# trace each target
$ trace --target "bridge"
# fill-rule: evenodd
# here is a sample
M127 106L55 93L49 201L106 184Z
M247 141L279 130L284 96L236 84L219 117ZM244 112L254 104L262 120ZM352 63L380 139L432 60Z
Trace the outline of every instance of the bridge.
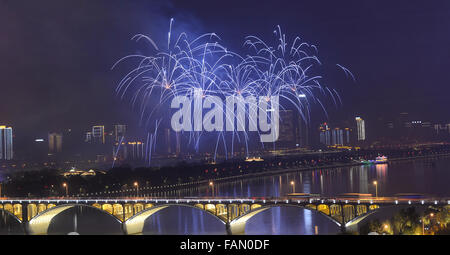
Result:
M362 220L369 215L383 207L409 205L432 206L441 206L450 207L450 198L417 198L413 199L392 197L303 197L251 198L221 198L217 197L187 198L154 198L129 197L125 198L47 198L38 199L18 198L0 199L0 212L2 216L9 215L22 225L26 234L46 234L53 218L66 210L73 208L91 208L103 213L107 217L111 217L122 225L123 234L142 234L145 220L158 212L170 207L188 207L206 212L221 221L228 234L238 235L245 234L245 226L249 219L270 208L291 206L315 211L324 216L339 227L343 231Z

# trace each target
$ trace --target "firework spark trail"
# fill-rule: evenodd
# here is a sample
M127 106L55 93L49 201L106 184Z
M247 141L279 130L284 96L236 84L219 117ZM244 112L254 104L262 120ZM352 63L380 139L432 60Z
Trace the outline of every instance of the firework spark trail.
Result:
M176 36L172 33L173 19L171 19L167 38L167 47L159 47L150 37L140 34L133 36L132 40L137 42L144 40L151 45L155 53L149 56L138 54L128 55L118 60L112 68L125 61L135 60L138 64L124 75L117 85L116 92L121 99L129 98L133 108L138 108L140 115L140 123L148 128L154 120L155 125L149 128L153 134L148 133L146 149L147 161L151 163L151 154L155 151L158 127L167 114L168 105L175 96L185 96L189 98L213 96L224 98L232 96L241 100L245 100L250 97L258 98L263 96L269 101L272 96L278 96L282 101L286 102L298 112L305 122L309 122L311 108L312 104L319 104L327 116L326 108L315 92L331 98L336 106L341 100L336 90L325 87L320 83L322 76L313 74L314 67L321 64L316 55L319 51L315 45L311 45L297 37L290 43L286 40L286 35L282 33L281 27L277 26L273 33L279 43L273 47L256 36L246 36L243 45L250 53L243 56L229 50L219 43L220 39L216 33L207 33L190 40L187 34L183 32ZM234 153L235 140L245 143L247 156L249 136L245 130L245 123L236 116L222 115L226 118L232 118L237 120L238 131L233 131L230 152ZM203 131L185 132L189 135L189 141L198 153ZM228 151L225 136L225 131L220 131L217 136L214 159L221 139L225 150ZM269 111L260 104L256 102L244 102L259 111ZM344 72L347 77L351 77L355 81L353 74L344 66L337 64ZM271 102L271 108L277 107L282 110L290 107L279 102L276 106ZM222 112L226 114L226 107L219 106ZM192 127L196 124L192 119ZM270 123L272 118L268 113Z

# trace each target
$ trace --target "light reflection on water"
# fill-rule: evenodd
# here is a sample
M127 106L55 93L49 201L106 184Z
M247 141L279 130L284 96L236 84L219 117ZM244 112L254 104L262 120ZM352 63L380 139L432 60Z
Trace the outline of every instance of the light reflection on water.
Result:
M226 234L225 224L215 217L205 211L188 207L169 207L154 214L147 219L144 226L143 234L166 234L164 235L177 234L183 235L186 234L194 234L198 235L203 234L211 234L222 235Z
M296 172L279 175L237 180L224 183L215 183L213 188L207 185L198 187L147 194L152 196L175 197L209 197L213 196L228 197L279 197L294 192L320 194L324 196L333 196L344 193L369 193L375 195L375 186L372 181L378 180L378 196L392 196L399 193L419 193L444 197L450 195L447 182L450 178L450 157L428 160L427 159L392 162L388 164L368 165L328 169L322 169L311 171ZM292 180L295 184L291 185Z
M293 235L313 235L315 231L315 226L318 226L318 234L335 234L340 232L339 227L324 216L315 211L293 207L273 207L254 216L247 223L246 230L246 234L253 235L276 235L280 234Z

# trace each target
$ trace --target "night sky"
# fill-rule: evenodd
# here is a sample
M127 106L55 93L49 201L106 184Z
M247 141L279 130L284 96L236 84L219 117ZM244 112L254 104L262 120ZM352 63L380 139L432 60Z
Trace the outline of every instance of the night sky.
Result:
M0 123L10 124L20 132L42 133L52 129L69 128L88 129L91 124L111 124L117 122L136 123L135 116L126 102L122 102L114 95L114 89L122 73L111 69L115 61L127 54L146 51L146 47L129 40L137 32L148 35L163 44L168 29L170 17L174 17L176 30L184 30L194 35L212 32L219 34L224 45L239 53L245 36L251 34L270 39L276 25L281 25L287 36L292 38L298 34L303 39L318 46L320 59L324 62L324 82L329 86L337 89L343 100L343 105L329 110L331 120L338 120L360 115L370 120L382 116L386 118L405 110L418 119L448 122L450 113L448 99L450 79L450 1L242 1L126 1L96 0L76 1L46 0L37 1L21 0L0 0ZM336 62L350 69L356 77L356 83L346 80L344 74L335 67Z

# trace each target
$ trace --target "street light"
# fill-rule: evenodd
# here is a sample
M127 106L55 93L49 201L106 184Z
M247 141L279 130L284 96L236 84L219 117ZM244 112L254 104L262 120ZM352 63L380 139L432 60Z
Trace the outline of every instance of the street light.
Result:
M377 186L378 182L377 184L377 181L374 181L373 184L375 185L376 191L376 197L378 197Z
M422 234L425 235L425 227L424 220L426 216L426 215L422 217L422 225L423 229L421 230L423 230ZM431 218L435 215L432 213L430 213L429 216ZM430 220L431 222L431 219Z
M134 186L136 187L136 197L139 197L139 186L138 182L134 182Z
M293 188L292 193L295 193L295 183L296 182L292 181L290 183Z
M64 189L65 187L66 197L68 197L68 187L67 183L64 182L63 185Z
M214 197L215 196L214 191L214 184L211 180L209 183L210 188L211 186L212 192L212 196Z

